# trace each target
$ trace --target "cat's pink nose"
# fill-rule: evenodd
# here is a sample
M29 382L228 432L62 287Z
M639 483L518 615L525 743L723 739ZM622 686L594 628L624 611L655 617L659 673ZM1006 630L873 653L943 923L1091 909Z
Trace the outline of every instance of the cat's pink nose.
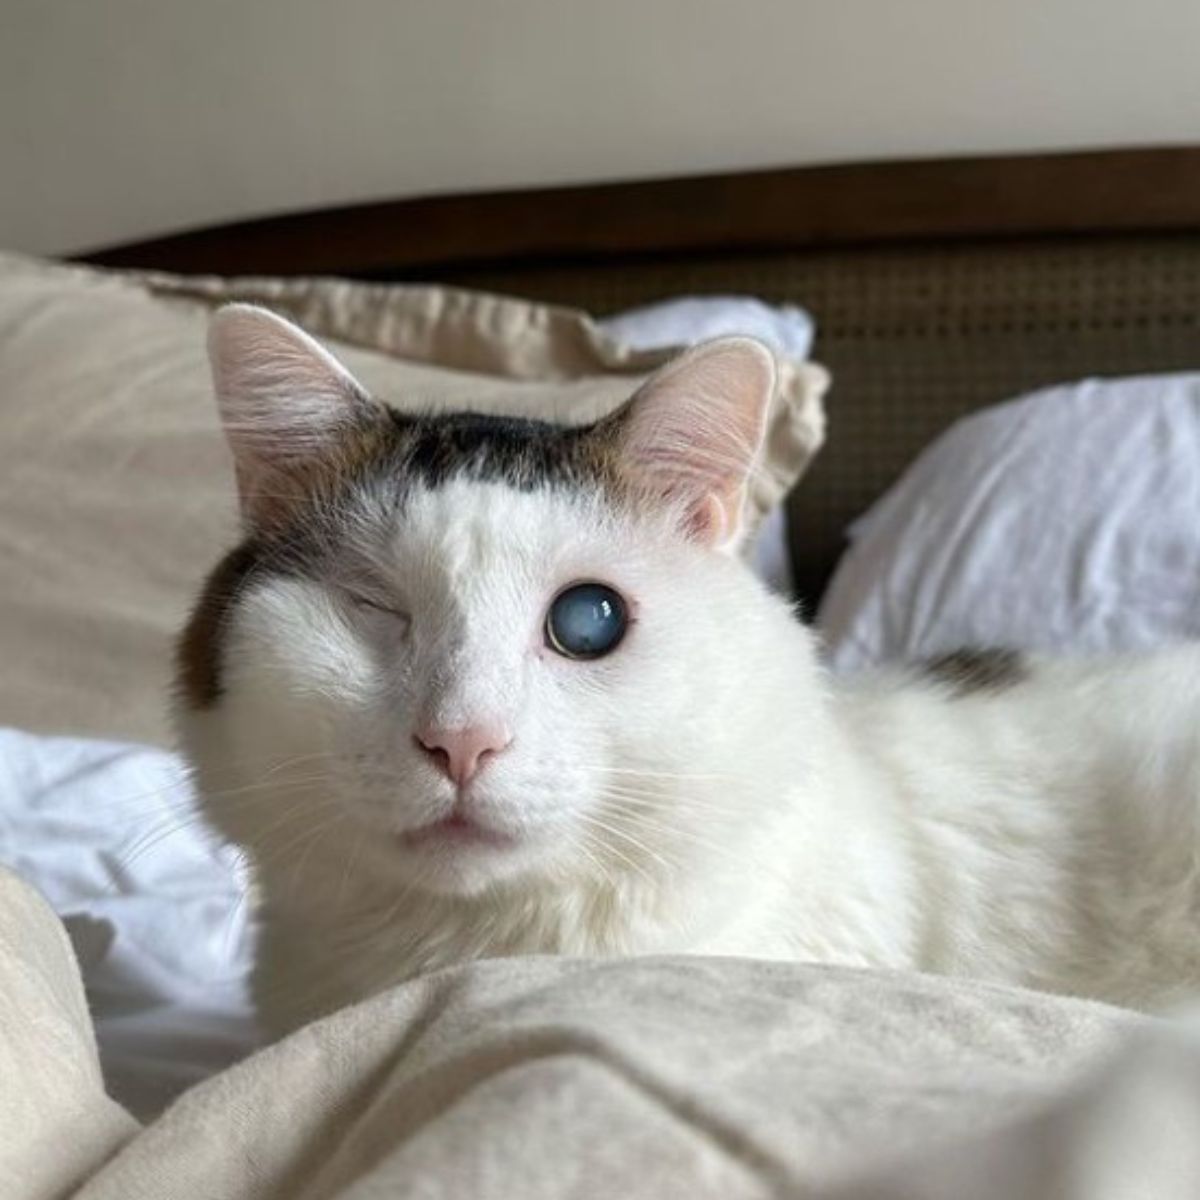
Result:
M416 742L433 764L455 784L462 787L471 781L489 759L502 752L511 741L511 735L500 725L482 724L453 729L434 726L423 727L415 735Z

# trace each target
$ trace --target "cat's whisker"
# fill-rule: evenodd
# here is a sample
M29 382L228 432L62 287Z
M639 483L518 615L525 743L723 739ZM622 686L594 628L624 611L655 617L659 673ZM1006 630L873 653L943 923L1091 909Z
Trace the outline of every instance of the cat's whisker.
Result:
M273 857L263 856L258 861L264 867L277 860L286 860L289 853L304 842L313 827L311 823L314 818L326 813L331 809L340 809L336 802L330 801L316 807L305 814L307 819L300 826L295 836L273 845L267 845ZM320 825L322 831L334 827L342 816L340 812L336 816ZM265 832L264 841L268 841L269 831ZM290 825L294 823L291 819L284 823ZM284 826L280 824L275 827L280 829Z
M155 816L176 813L188 814L196 810L200 802L190 797L179 797L150 803L153 794L147 793L126 805L120 805L123 811L113 814L119 820L127 820L135 823ZM235 800L238 804L257 801L264 802L271 800L281 785L276 781L263 781L223 790L213 790L206 795L212 809ZM308 787L314 784L330 782L328 776L321 774L287 781L290 787Z
M727 773L705 772L682 772L634 767L625 768L602 764L593 764L581 763L585 769L591 769L610 776L633 776L643 779L654 779L696 781L738 782L740 777Z
M699 799L691 794L679 798L675 793L655 795L623 788L601 786L593 789L593 793L602 800L634 804L658 812L679 807L690 813L697 813L726 818L734 818L744 811L744 806L706 799ZM663 802L679 800L679 805Z
M598 837L594 830L584 829L581 845L586 845L592 848L601 859L605 856L614 856L645 882L648 886L653 886L654 881L644 865L637 862L621 849Z
M260 830L258 836L258 842L269 849L274 849L270 841L275 834L297 823L297 814L289 808L276 820ZM333 808L341 809L340 801L336 797L326 796L305 811L304 816L309 819ZM266 869L274 860L259 853L256 845L253 855L256 866ZM301 833L306 827L301 821Z
M252 891L251 887L243 885L239 889L237 898L227 917L224 934L222 941L222 960L228 962L234 960L233 947L233 939L240 915L247 903Z
M106 797L96 802L102 807L118 807L182 790L190 795L193 782L189 773L175 780L168 781L157 787L115 797ZM266 765L260 778L265 779L301 763L320 758L332 758L336 756L325 752L315 752L290 757L278 763ZM259 759L248 758L241 760L227 760L222 763L222 769L231 769L247 765L261 766ZM207 794L212 795L221 794L221 789L212 789Z
M640 813L609 813L617 822L625 821L627 826L631 823L635 828L656 834L665 835L673 841L683 840L697 847L708 851L741 867L748 866L747 855L737 853L729 845L706 837L692 828L681 825L673 825L654 820Z
M303 843L303 849L296 859L292 866L291 875L291 886L294 891L298 880L303 875L303 868L312 849L328 831L344 823L344 814L339 811L335 816L316 826L312 832L312 836ZM301 843L297 842L290 845L287 849L294 849ZM334 806L326 806L325 811L329 808Z
M150 852L174 835L200 828L213 844L220 844L220 838L212 828L210 813L192 806L183 816L165 815L136 838L129 850L118 857L116 863L120 870L127 871ZM108 886L115 890L117 880L111 880Z
M601 882L612 888L616 887L616 881L604 864L601 858L592 852L590 838L586 837L575 846L601 877Z
M356 825L357 836L355 839L352 852L347 854L341 879L338 890L336 903L340 907L346 899L349 883L359 859L367 837L367 830L360 825Z
M614 835L631 845L635 850L656 862L665 869L670 869L671 864L658 853L633 836L598 817L593 814L578 813L575 819L592 827Z
M585 844L581 843L579 848L591 866L597 873L602 884L611 890L615 890L618 885L616 880L599 855L587 848Z
M202 817L212 824L212 815L222 807L238 807L249 804L266 804L275 799L279 784L273 782L262 782L220 792L211 792L207 803L208 813L201 813L198 801L182 800L146 805L117 814L118 820L127 821L136 828L153 819L168 820L175 818L191 821ZM307 787L313 784L327 782L327 777L322 775L304 778L296 781L296 787Z
M346 949L347 954L353 953L364 941L372 937L381 929L391 924L403 906L409 899L413 891L413 885L406 883L399 890L393 902L381 908L374 921L357 922L353 925L348 925L342 932L344 938L351 940L351 945Z
M631 824L634 828L658 835L663 842L674 843L683 841L709 852L741 868L753 865L744 854L738 853L726 843L707 837L695 828L693 823L685 820L674 822L666 820L660 805L636 796L622 795L613 799L616 806L605 809L605 818L628 830Z
M174 819L168 822L161 822L142 834L129 851L118 855L114 864L121 873L127 872L150 851L172 836L198 825L207 826L207 815L201 812L196 812L185 818ZM115 894L118 881L114 878L109 881L110 894Z

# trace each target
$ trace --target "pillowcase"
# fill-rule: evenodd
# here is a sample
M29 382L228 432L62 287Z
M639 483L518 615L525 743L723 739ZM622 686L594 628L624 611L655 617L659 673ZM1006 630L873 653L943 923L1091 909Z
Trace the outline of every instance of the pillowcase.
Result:
M795 305L772 306L750 296L712 295L682 297L640 307L597 320L597 325L617 343L637 349L685 345L731 333L757 337L786 357L801 360L810 356L816 328L810 314Z
M1200 635L1200 373L1085 381L1047 389L961 420L928 448L886 495L850 531L851 543L818 614L833 665L842 670L892 660L911 661L969 646L1097 653L1139 650Z
M0 724L160 744L169 741L168 697L173 639L205 574L238 536L232 469L218 422L203 348L210 308L235 299L261 303L298 321L331 346L363 383L393 404L476 409L575 421L593 420L629 397L642 376L669 355L618 346L580 312L447 288L383 286L330 280L226 280L112 273L0 255L0 552L5 566L0 592ZM825 372L815 365L783 361L766 457L752 490L752 507L759 517L776 504L797 479L822 440Z

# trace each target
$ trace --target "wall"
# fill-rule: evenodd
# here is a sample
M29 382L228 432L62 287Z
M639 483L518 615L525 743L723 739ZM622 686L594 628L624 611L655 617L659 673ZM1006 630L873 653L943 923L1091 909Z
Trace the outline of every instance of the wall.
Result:
M1200 141L1200 4L1195 0L204 0L202 0L0 0L0 246L55 253L247 215L423 192L680 173L739 167L973 151Z

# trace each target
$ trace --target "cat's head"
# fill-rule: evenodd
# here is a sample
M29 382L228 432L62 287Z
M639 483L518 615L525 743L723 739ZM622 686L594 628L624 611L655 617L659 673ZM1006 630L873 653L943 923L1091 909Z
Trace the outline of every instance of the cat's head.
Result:
M337 361L302 331L264 310L234 305L213 318L210 349L220 409L235 461L246 538L214 571L180 643L183 738L223 825L262 856L312 838L340 846L347 872L368 870L434 893L471 894L507 880L640 870L661 853L674 802L699 790L721 794L720 773L736 761L738 692L755 669L734 629L784 607L762 593L736 556L746 531L747 485L760 454L775 372L772 354L757 342L737 337L701 345L658 372L610 417L580 428L477 415L405 416L371 398Z

